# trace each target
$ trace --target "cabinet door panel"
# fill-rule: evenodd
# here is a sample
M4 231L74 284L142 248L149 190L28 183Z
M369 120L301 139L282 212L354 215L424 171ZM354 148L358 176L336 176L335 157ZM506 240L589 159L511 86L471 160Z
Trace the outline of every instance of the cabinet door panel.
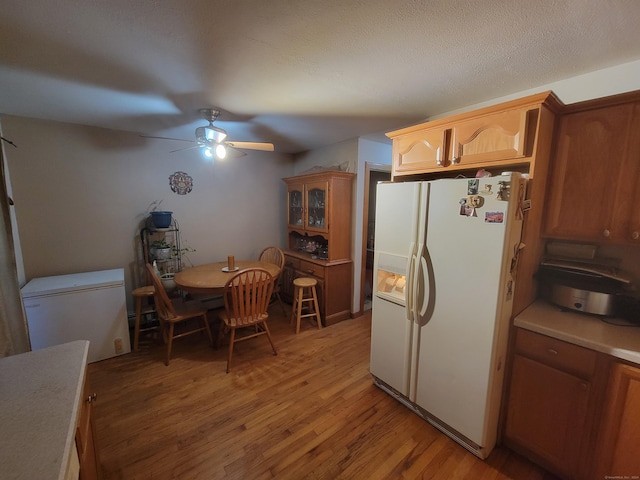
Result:
M303 224L304 200L303 201L304 189L303 185L290 185L287 192L288 200L287 221L289 226L292 227L302 228Z
M311 232L318 232L327 233L329 228L327 211L329 207L328 202L328 197L329 187L328 182L312 182L305 184L305 206L306 210L305 225L305 229Z
M291 303L293 299L294 290L293 281L295 278L295 268L290 260L286 257L287 259L283 268L281 279L281 295L283 299Z
M608 400L605 407L599 438L599 447L596 456L599 475L595 478L632 478L640 473L640 457L637 453L640 442L640 369L627 365L618 363L614 365L611 377Z
M622 243L628 243L640 245L640 211L638 207L640 200L640 134L640 103L634 103L631 114L632 118L630 123L625 154L622 162L620 182L615 189L616 193L616 200L614 214L615 223L612 227L612 236L614 240L618 240Z
M454 165L476 164L476 163L519 158L526 156L527 110L512 110L471 120L455 125L452 130L452 145L450 162Z
M514 359L505 434L507 438L530 451L553 469L570 478L574 477L579 465L581 442L584 437L582 430L585 422L590 389L590 383L568 374L516 354Z
M561 119L558 132L555 163L552 168L550 179L545 227L545 233L552 237L582 240L607 241L616 229L613 215L617 204L630 195L628 189L618 190L629 172L623 168L625 156L628 152L628 141L633 114L633 105L627 104L570 114Z
M393 151L394 175L400 174L411 173L409 174L438 170L445 166L445 162L447 155L446 149L449 130L439 128L429 130L424 130L412 133L398 138L393 141Z

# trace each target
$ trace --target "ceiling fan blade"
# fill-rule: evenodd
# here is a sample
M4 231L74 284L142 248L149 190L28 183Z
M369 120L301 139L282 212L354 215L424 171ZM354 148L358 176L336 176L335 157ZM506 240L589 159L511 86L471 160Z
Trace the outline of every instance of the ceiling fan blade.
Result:
M193 149L198 148L200 148L200 145L193 145L195 146L187 147L170 151L169 153L173 153L181 151Z
M195 141L193 140L180 139L167 137L154 136L146 135L140 135L140 137L147 138L158 139L169 140L180 141L184 142L195 143Z
M230 141L225 143L232 147L241 149L245 149L265 151L274 151L274 145L270 143L250 142L232 142Z
M226 144L228 152L227 154L227 158L239 158L247 155L247 153L232 147L228 144Z

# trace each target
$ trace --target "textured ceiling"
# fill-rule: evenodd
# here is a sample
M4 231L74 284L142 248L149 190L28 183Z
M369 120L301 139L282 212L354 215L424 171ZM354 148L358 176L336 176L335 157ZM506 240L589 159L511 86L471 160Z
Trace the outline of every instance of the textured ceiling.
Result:
M395 129L434 115L603 68L640 59L640 2L636 0L497 0L471 1L447 0L187 0L0 0L0 113L55 120L148 134L192 139L195 127L204 124L196 110L214 105L223 111L216 124L228 131L231 141L272 141L277 151L294 153L364 135Z

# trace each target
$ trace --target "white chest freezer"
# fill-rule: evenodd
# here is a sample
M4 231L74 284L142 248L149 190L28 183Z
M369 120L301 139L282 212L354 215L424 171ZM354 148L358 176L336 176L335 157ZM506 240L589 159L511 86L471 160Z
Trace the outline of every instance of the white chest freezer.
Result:
M76 340L86 340L90 342L88 358L89 363L131 352L124 283L124 268L117 269L37 278L32 279L21 290L24 305L26 313L32 350L35 350Z

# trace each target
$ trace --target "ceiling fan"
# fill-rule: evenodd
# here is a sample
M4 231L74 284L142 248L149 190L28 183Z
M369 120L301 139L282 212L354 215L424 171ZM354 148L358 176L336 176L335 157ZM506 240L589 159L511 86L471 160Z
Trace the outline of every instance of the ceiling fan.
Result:
M227 155L229 150L236 151L238 155L246 155L246 153L238 151L244 149L266 151L274 151L274 145L270 143L254 142L245 142L231 141L227 140L227 133L222 129L212 124L220 115L220 111L214 108L203 108L198 111L203 118L210 123L206 126L197 127L195 131L195 140L189 140L166 137L143 135L140 136L147 138L151 138L172 140L195 143L193 146L170 151L169 153L196 148L201 148L205 156L209 158L215 157L219 159L224 159Z

